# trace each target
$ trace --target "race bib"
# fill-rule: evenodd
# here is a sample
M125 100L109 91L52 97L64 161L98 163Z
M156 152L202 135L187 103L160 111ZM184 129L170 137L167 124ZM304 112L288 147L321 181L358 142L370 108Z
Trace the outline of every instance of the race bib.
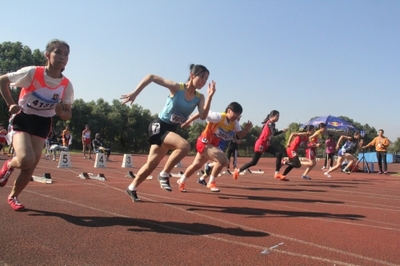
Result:
M234 135L234 133L232 132L227 132L223 130L220 128L218 128L214 134L219 138L224 140L228 140L228 141L232 139Z
M159 134L160 132L160 124L158 123L152 123L152 131L153 135Z
M187 120L186 117L183 116L179 114L172 114L170 118L170 121L173 123L177 124L181 124L183 123Z

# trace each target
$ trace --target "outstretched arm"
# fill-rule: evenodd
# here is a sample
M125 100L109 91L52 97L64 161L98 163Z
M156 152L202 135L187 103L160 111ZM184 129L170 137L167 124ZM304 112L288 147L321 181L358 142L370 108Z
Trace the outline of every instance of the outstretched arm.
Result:
M152 82L153 82L159 85L167 88L170 90L171 94L175 94L179 89L179 84L176 82L169 80L163 78L152 74L149 74L139 83L134 91L128 94L122 95L121 95L120 99L123 100L122 103L123 104L130 102L130 104L132 104L143 89Z

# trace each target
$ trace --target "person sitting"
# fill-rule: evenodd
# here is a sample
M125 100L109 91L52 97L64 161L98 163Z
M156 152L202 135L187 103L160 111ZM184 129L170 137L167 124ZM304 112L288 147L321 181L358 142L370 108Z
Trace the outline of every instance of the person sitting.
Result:
M111 151L109 148L105 148L100 137L100 134L98 133L95 134L95 138L92 142L93 148L96 153L98 152L105 153L106 153L106 157L107 161L111 160L109 158Z
M68 151L68 147L60 145L60 140L59 140L54 132L55 131L51 131L48 137L48 147L49 157L51 154L53 158L51 159L54 161L56 161L56 156L57 152L66 151Z

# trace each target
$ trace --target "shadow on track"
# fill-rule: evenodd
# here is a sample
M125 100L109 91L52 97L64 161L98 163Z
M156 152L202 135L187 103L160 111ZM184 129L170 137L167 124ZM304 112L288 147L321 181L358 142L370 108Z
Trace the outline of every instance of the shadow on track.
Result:
M200 235L223 234L235 236L250 237L261 237L270 236L267 233L258 231L250 231L237 227L226 228L208 224L200 223L189 223L169 221L159 221L115 216L117 217L86 216L78 216L62 213L30 209L26 211L32 212L29 216L42 216L57 217L75 225L80 226L96 228L97 227L101 228L104 227L117 226L136 227L134 228L129 228L128 231L137 232L153 232L169 234L194 235Z

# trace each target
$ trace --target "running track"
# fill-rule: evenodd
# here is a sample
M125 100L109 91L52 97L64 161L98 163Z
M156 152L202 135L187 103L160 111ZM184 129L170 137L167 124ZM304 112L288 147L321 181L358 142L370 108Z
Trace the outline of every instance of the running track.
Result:
M53 184L31 182L18 199L28 208L25 212L14 212L5 201L18 172L14 172L6 186L0 189L0 242L1 246L0 265L12 266L17 265L400 265L400 177L361 173L346 174L334 171L330 180L321 173L321 160L310 175L314 179L307 181L300 178L303 169L294 169L289 175L289 183L273 179L274 160L262 158L254 170L261 169L266 173L261 175L247 173L235 181L228 174L217 178L217 184L222 192L214 193L196 183L198 176L192 176L187 182L187 193L179 193L175 178L170 179L174 191L168 192L161 189L156 178L146 181L140 186L138 193L143 202L133 203L124 190L132 180L125 175L130 170L135 173L145 160L146 156L138 155L133 156L135 168L121 168L122 156L113 155L106 168L94 168L94 160L85 160L79 155L72 155L72 168L57 168L57 162L42 159L34 174L40 176L47 172L51 173ZM107 181L87 180L78 178L80 172L104 173ZM400 164L389 164L389 170L393 173L400 170ZM183 166L189 165L193 157L183 159ZM249 158L239 158L239 165L243 165ZM161 168L152 173L156 177ZM175 168L176 172L185 168Z

